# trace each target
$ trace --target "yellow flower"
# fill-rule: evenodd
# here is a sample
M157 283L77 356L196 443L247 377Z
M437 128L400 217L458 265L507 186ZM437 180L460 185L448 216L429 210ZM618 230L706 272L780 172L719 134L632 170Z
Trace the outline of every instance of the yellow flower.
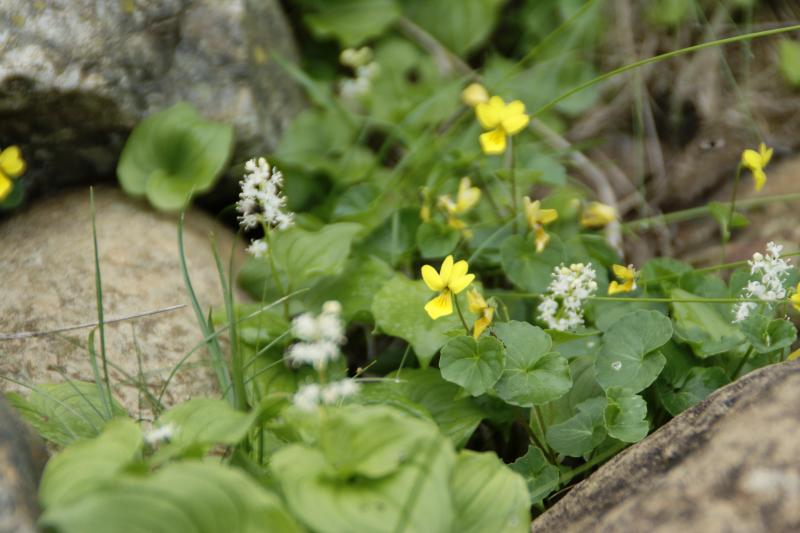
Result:
M25 162L22 158L20 149L16 146L10 146L0 152L0 201L4 200L11 192L13 188L13 184L12 179L21 175L25 170Z
M589 228L596 228L603 227L616 220L618 216L615 207L598 202L590 202L584 210L580 222L582 226Z
M488 102L478 103L475 108L477 118L483 128L490 131L480 134L480 143L484 153L494 155L503 153L506 148L508 136L512 136L518 133L528 125L530 118L525 112L525 105L518 99L507 104L498 96L492 96Z
M793 306L796 310L800 311L800 283L798 283L794 293L790 298L790 300Z
M488 305L486 301L477 290L472 289L467 293L469 305L469 311L480 315L475 321L473 327L473 336L476 341L491 323L493 319L494 309Z
M768 149L764 143L760 143L758 152L751 149L743 150L742 159L741 164L752 172L755 184L755 190L760 191L766 182L766 176L763 170L769 162L773 153L772 147Z
M452 314L453 310L452 295L456 295L465 290L475 278L475 274L467 274L468 264L464 259L454 264L453 258L450 254L444 260L438 272L431 265L424 265L421 270L422 278L429 289L440 293L425 305L424 309L433 320Z
M486 103L489 99L489 95L486 89L480 84L476 83L472 83L463 90L461 94L462 101L466 106L474 107L481 103Z
M439 197L438 204L448 215L448 225L456 230L463 231L466 238L471 238L471 233L466 228L466 224L457 216L468 212L480 201L481 191L478 187L473 187L469 177L464 177L460 180L459 187L455 202L447 195L443 195Z
M614 264L612 268L615 276L623 283L612 281L609 286L608 291L609 295L634 291L637 287L636 282L637 272L632 265L625 266L617 264Z
M542 209L539 200L535 201L531 201L529 197L524 196L524 211L527 222L529 226L534 232L536 247L536 252L541 252L550 240L550 236L544 231L544 226L550 224L558 218L558 212L554 209Z

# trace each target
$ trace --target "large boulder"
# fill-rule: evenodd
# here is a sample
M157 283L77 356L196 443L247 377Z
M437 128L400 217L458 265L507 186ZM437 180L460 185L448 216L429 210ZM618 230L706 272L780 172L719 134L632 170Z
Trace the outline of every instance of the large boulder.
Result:
M42 441L30 428L23 424L5 400L0 395L0 531L7 533L32 533L36 531L35 524L38 514L37 493L38 483L47 459L47 453Z
M52 335L8 339L8 334L47 331L66 326L86 324L97 321L91 216L88 188L41 200L26 210L0 223L0 278L3 287L0 302L0 374L19 382L36 384L62 382L68 379L93 381L87 342L90 327ZM161 215L110 187L101 187L95 193L105 320L190 303L179 265L176 216ZM106 343L114 394L131 413L148 418L148 404L141 400L138 387L128 380L142 376L149 389L157 395L169 373L191 349L202 343L203 335L190 305L175 311L111 324L106 327ZM237 236L200 211L189 211L186 216L184 240L189 273L204 311L224 300L209 241L212 231L225 264ZM193 397L219 395L205 348L197 349L173 378L164 399L167 406ZM0 390L29 391L1 379ZM95 334L95 346L99 350L99 338ZM236 242L240 254L244 245Z
M30 166L24 178L34 193L60 186L113 176L118 155L132 126L142 117L182 100L192 103L204 117L236 124L237 159L244 159L274 148L281 132L302 105L301 91L277 62L276 54L293 61L297 55L291 31L277 0L0 0L0 145L19 144Z
M797 406L800 383L800 360L757 370L716 392L703 402L681 414L644 440L621 453L576 487L550 509L533 522L532 532L550 532L679 531L685 533L745 532L749 533L800 531L800 463L797 452L800 435L800 411Z

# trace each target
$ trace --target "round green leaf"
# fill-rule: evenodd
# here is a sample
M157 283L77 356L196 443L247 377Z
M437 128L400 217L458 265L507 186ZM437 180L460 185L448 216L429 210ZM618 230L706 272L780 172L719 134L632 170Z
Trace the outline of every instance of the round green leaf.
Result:
M625 315L607 330L604 335L600 352L595 363L597 380L605 390L615 387L625 388L632 393L636 393L646 388L655 380L666 364L666 358L659 352L654 351L669 341L673 334L672 323L666 316L655 311L638 310Z
M512 235L503 242L500 250L503 269L510 280L519 288L527 291L541 293L545 292L551 280L551 274L556 266L566 261L566 256L563 244L557 237L553 236L545 249L541 252L537 252L533 241L528 238L518 235Z
M606 398L592 398L577 405L578 413L564 422L550 426L547 430L546 437L548 444L559 453L570 456L579 457L588 453L604 441L607 435L604 425L604 412L606 404Z
M423 258L436 258L443 257L451 253L457 244L460 238L460 232L446 225L433 221L421 224L417 229L416 238L417 245Z
M543 404L554 400L566 394L572 385L568 361L560 354L549 351L552 344L550 337L540 328L524 322L512 321L505 323L498 323L494 329L495 334L506 347L506 366L495 387L498 396L510 404L526 407Z
M607 391L607 403L604 413L604 421L609 435L624 442L632 443L637 442L645 437L649 429L649 425L646 419L647 413L647 404L641 396L629 393L623 389L617 388L612 388Z
M705 358L725 352L741 346L746 337L732 324L730 319L722 315L720 306L706 303L671 302L676 336L691 346L694 352L698 357ZM669 294L674 298L697 298L695 294L675 287Z
M558 468L548 462L543 453L538 447L533 446L529 446L528 451L509 466L513 470L521 475L526 481L530 495L530 503L534 505L540 502L558 488L560 478Z
M495 338L490 336L483 336L477 342L470 336L461 336L451 340L443 347L439 364L442 375L447 381L463 386L473 397L486 393L496 383L503 371L505 357L503 344Z

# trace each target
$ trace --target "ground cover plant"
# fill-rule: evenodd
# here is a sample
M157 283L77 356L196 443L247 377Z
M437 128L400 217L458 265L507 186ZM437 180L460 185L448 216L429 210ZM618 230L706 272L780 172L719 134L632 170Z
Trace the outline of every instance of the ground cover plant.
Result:
M726 261L725 246L747 219L736 196L747 186L759 191L768 178L773 149L758 141L737 156L731 200L669 214L624 220L601 187L594 191L573 177L573 168L590 163L560 135L561 126L596 103L598 83L642 66L700 50L785 33L798 26L751 32L657 55L602 74L589 53L604 37L602 1L513 3L471 0L455 11L447 1L348 0L337 5L319 0L298 0L288 5L307 33L303 68L274 56L306 88L311 104L290 126L276 151L232 166L242 176L239 200L233 206L250 257L240 272L233 272L225 250L215 250L225 304L211 310L196 298L184 259L181 222L176 232L185 284L204 336L186 358L207 356L218 380L220 398L196 398L166 409L160 395L141 387L155 418L133 421L111 395L103 342L102 265L96 261L99 325L87 339L96 381L30 385L31 393L7 396L45 438L61 449L47 464L40 490L42 528L64 532L104 531L112 523L121 531L528 531L531 519L593 469L720 388L753 369L790 359L798 331L789 318L800 309L800 273L792 262L799 252L769 241L749 261ZM232 129L200 118L184 103L145 120L133 132L118 164L119 181L128 194L145 197L155 208L176 212L214 183L230 157ZM715 218L723 255L715 265L699 268L668 256L632 265L623 258L625 238L683 215ZM0 153L0 199L10 198L25 168L22 154L13 146ZM678 25L694 3L657 2L651 24ZM788 79L799 68L792 40L780 57ZM251 303L233 301L236 283L250 293ZM747 12L749 2L730 2L732 13Z

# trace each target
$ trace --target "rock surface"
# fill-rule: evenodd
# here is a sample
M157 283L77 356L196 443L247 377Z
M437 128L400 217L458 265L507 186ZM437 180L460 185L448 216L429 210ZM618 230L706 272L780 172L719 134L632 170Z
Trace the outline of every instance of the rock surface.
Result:
M291 60L297 56L291 31L277 0L0 0L0 145L19 144L30 165L24 179L34 193L60 186L114 175L117 158L131 127L142 117L182 100L192 103L207 118L234 123L237 129L237 159L244 159L274 148L280 133L302 105L301 92L275 59L276 53Z
M0 302L0 330L1 334L49 330L65 326L97 322L92 235L88 188L44 200L0 224L2 298ZM106 320L181 304L190 304L179 267L176 216L161 215L110 186L95 190L99 248ZM138 389L118 369L133 377L139 375L137 352L141 354L143 374L149 389L157 394L171 370L203 337L190 306L180 310L108 325L106 332L111 379L115 395L134 416L149 417L148 404L141 401ZM28 383L63 382L66 378L93 381L87 346L89 328L53 335L22 339L0 340L0 375ZM199 300L204 309L222 304L222 293L208 238L213 230L223 259L228 257L236 236L200 211L190 211L187 215L184 237L188 268ZM167 406L192 397L217 394L213 372L209 366L206 349L198 349L173 379L164 399ZM23 390L0 379L0 389ZM244 244L236 243L240 252ZM94 339L99 351L99 338Z
M20 421L18 417L5 400L0 395L0 531L7 533L32 533L36 532L35 523L38 513L38 507L36 498L39 480L47 459L47 453L43 443L33 431Z
M779 532L800 530L800 463L797 452L800 433L800 411L796 408L800 385L800 360L757 370L713 394L705 401L683 413L638 444L631 447L610 461L533 522L532 532L613 532L617 531L648 532Z

